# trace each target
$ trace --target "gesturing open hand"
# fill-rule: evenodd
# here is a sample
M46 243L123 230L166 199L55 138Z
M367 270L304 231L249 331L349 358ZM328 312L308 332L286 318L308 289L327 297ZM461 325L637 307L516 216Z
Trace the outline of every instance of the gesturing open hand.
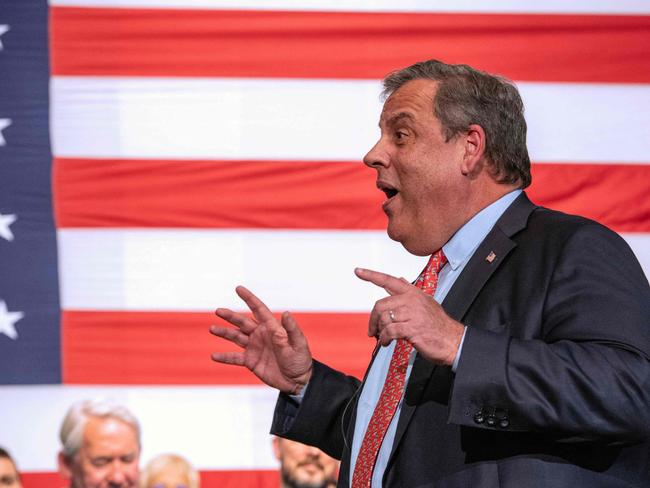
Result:
M210 332L235 344L244 350L237 352L212 353L212 359L217 362L245 366L266 384L289 394L297 394L308 383L312 373L312 358L307 341L290 312L284 312L279 323L264 303L244 286L238 286L236 290L237 295L243 300L252 312L254 318L223 308L217 309L215 314L237 328L211 326Z
M360 279L370 282L384 289L390 295L376 302L370 315L368 335L377 337L380 343L385 346L395 339L404 339L411 343L421 356L435 363L452 365L463 335L464 326L447 315L440 305L429 296L405 280L387 274L361 268L356 268L355 273Z

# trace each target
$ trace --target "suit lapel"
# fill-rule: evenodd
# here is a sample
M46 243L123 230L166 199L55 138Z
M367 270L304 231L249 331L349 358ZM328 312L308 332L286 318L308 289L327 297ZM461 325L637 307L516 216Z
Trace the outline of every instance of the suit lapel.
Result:
M480 245L449 292L442 305L447 314L457 321L461 320L474 300L491 276L501 265L506 257L516 245L499 227L495 226Z
M523 192L503 214L474 253L465 268L452 287L442 304L446 312L454 319L458 321L462 320L467 311L479 293L491 276L501 265L506 257L516 246L515 242L510 239L515 234L525 228L529 215L536 208Z
M490 277L501 265L507 256L517 245L510 237L525 228L529 215L536 207L523 192L503 214L472 256L462 272L450 290L442 304L443 309L455 320L460 322ZM396 434L391 453L391 460L427 386L434 380L434 387L446 395L450 375L447 368L439 368L417 354L415 360L402 404Z

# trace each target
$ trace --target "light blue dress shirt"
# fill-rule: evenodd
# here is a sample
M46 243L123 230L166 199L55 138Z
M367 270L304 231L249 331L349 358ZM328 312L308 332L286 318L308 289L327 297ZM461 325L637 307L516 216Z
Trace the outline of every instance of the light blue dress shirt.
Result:
M478 213L454 234L452 238L443 246L443 251L449 262L441 270L434 298L438 303L442 302L469 260L499 218L522 191L516 190L505 195ZM395 345L394 341L387 346L380 348L368 374L359 399L353 439L351 448L350 485L355 465L364 435L382 390ZM378 455L372 478L372 488L381 488L382 479L392 448L404 394L398 404L396 412L389 426ZM407 383L417 353L414 349L410 356L406 376ZM451 370L455 371L461 353L464 335Z

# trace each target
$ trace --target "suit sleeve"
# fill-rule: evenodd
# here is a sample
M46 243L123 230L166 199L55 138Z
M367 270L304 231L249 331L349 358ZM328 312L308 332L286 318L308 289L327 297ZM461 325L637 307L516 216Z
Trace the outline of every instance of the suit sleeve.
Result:
M359 389L360 383L357 379L343 374L315 360L313 373L302 401L298 403L286 394L280 393L274 414L271 430L271 434L317 447L332 457L341 460L345 445L345 437L352 413L354 398Z
M449 422L476 428L517 431L536 431L560 440L577 441L605 440L614 443L635 441L650 437L650 293L647 280L627 244L616 234L596 224L582 226L567 239L560 254L552 263L554 267L544 301L540 317L541 329L538 337L522 339L511 333L516 326L504 326L504 332L495 332L474 324L468 327L450 398Z

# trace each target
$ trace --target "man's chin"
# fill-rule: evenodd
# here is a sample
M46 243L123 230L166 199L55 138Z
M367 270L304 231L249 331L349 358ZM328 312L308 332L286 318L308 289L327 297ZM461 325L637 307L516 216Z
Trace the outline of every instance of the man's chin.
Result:
M389 219L387 227L387 235L388 235L390 239L394 240L394 241L402 243L403 236L398 227L389 217Z
M400 243L409 253L415 255L420 256L427 255L423 251L416 246L412 239L407 238L404 234L393 229L389 226L387 230L388 237L392 240Z

